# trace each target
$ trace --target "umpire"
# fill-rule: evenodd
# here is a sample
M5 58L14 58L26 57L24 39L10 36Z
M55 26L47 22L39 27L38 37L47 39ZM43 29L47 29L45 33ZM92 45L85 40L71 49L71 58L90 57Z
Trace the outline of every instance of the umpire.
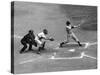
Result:
M34 31L33 30L29 30L28 34L27 34L21 39L21 43L24 47L21 49L20 53L23 53L27 47L27 44L29 44L28 52L29 51L33 50L32 49L32 45L36 46L37 48L37 44L34 39L35 39Z

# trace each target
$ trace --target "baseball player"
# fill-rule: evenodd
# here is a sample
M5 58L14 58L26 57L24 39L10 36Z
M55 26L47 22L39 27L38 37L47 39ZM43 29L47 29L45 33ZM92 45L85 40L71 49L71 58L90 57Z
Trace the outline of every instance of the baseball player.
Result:
M68 43L69 43L69 39L71 38L76 42L77 42L79 46L82 46L82 44L80 44L80 42L73 32L72 33L72 29L79 27L81 25L76 26L72 26L70 22L68 20L66 23L66 27L67 37L67 41L60 43L60 47L62 47L63 44Z
M28 50L31 51L32 49L32 45L36 46L37 48L37 43L35 42L35 38L34 31L33 30L29 30L28 34L27 34L21 39L21 43L23 46L23 47L20 52L21 53L23 53L27 47L27 44L29 44L29 46Z
M37 35L35 38L35 40L37 43L39 47L38 46L38 50L37 54L40 54L40 51L43 50L44 50L45 44L47 39L48 40L53 41L55 39L47 37L48 33L48 30L47 29L43 29L43 31L38 34Z

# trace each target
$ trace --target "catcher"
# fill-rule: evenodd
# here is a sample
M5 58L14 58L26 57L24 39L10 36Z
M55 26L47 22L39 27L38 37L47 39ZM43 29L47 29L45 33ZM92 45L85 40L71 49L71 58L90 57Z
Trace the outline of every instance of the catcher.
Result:
M45 46L46 40L54 41L54 39L52 38L47 37L48 33L48 30L47 29L43 29L43 31L37 34L36 38L35 36L35 41L36 41L39 47L38 46L38 50L37 54L40 54L40 52L42 49L43 51Z
M63 44L68 43L69 43L69 39L71 38L76 42L77 42L79 46L82 46L82 44L80 44L80 42L73 32L72 33L72 29L79 27L81 25L76 26L72 26L70 22L68 20L66 23L66 27L67 37L67 41L60 43L60 47L62 47Z

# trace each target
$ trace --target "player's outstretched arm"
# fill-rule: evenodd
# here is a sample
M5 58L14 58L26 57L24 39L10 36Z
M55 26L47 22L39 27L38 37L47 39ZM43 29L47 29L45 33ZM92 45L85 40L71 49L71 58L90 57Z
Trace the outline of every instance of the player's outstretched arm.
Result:
M54 41L54 38L49 37L51 38L48 37L44 39L47 40Z
M54 41L54 38L51 38L48 40L53 41Z
M72 26L72 29L75 28L81 27L80 26L80 24L76 26Z
M83 20L82 19L81 23L76 26L73 27L76 28L77 28L81 26L85 21Z
M85 21L83 20L82 19L81 23L76 26L72 26L72 28L77 28L81 26Z

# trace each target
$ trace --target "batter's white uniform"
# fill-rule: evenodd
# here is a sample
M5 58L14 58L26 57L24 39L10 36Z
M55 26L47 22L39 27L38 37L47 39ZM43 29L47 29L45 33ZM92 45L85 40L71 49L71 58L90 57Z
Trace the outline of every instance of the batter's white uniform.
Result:
M72 31L72 29L76 27L77 26L68 25L70 26L66 26L67 38L67 42L69 42L69 38L71 38L75 41L78 42L76 41L80 41L78 39Z
M37 35L35 38L35 42L36 40L37 44L41 46L43 43L44 41L45 43L46 35L42 32L38 34Z

